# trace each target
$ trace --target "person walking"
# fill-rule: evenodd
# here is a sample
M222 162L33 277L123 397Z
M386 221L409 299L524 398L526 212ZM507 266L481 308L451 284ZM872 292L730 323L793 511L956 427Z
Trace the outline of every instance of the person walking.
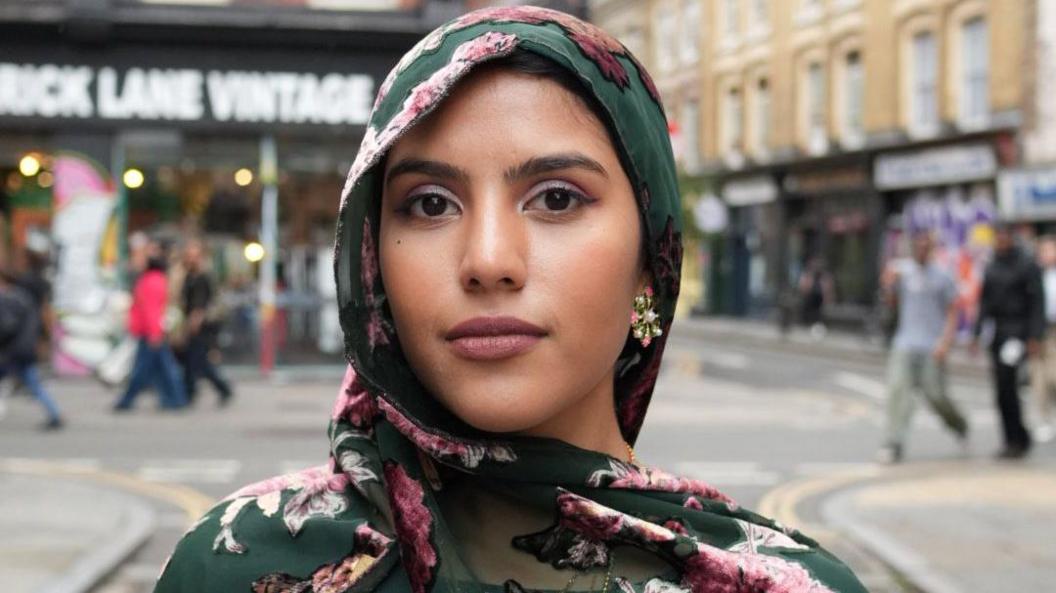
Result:
M928 232L917 232L912 239L913 257L909 260L900 262L886 272L882 281L882 287L888 304L898 310L898 323L888 362L887 376L888 388L886 442L878 453L878 460L885 463L896 463L902 459L905 441L915 405L915 391L919 392L962 444L967 443L968 425L963 415L948 395L945 362L955 336L957 324L956 287L952 277L932 260L933 240Z
M32 296L15 284L14 279L5 273L0 273L0 383L7 374L15 375L44 408L47 416L42 428L46 430L61 429L64 425L58 406L43 385L37 365L37 345L40 334L39 318Z
M1023 423L1019 395L1019 377L1021 366L1028 357L1033 358L1040 354L1040 343L1045 327L1044 298L1040 271L1035 263L1016 246L1012 231L1009 227L1002 225L995 228L995 246L994 259L987 267L984 277L977 320L971 349L975 354L979 349L979 338L985 323L993 322L993 337L989 347L996 400L1002 422L1004 446L997 454L998 459L1019 459L1027 454L1031 446L1031 437Z
M210 319L210 310L215 295L212 281L203 265L203 247L200 241L192 240L184 248L183 254L184 278L181 291L181 303L184 316L184 380L188 404L193 404L196 397L198 380L203 377L211 383L217 392L221 406L227 405L232 396L232 389L210 358L218 328L215 320Z
M1032 379L1031 388L1038 420L1033 435L1038 442L1050 442L1056 435L1056 423L1054 417L1053 408L1056 401L1056 236L1049 235L1039 239L1037 249L1037 260L1041 269L1045 319L1045 335L1041 343L1039 356L1030 364Z
M133 292L133 299L128 322L129 333L139 340L131 374L125 391L113 408L116 412L129 410L139 392L149 384L153 384L160 393L162 409L176 409L184 406L186 401L184 390L175 359L166 338L164 328L164 316L166 308L168 283L165 272L166 266L163 257L156 248L148 261L146 270L137 279Z

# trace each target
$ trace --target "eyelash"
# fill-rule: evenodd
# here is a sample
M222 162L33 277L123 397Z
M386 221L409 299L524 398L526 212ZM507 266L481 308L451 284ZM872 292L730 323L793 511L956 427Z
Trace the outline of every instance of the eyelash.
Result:
M555 190L562 190L568 193L570 198L577 204L564 210L550 211L543 209L537 209L545 216L555 218L570 215L584 206L596 202L595 198L588 196L571 183L556 180L552 180L538 184L532 188L529 197L522 202L521 207L527 210L526 206L536 200L544 198L547 192ZM416 192L411 195L396 209L397 213L407 217L428 220L438 220L445 217L439 216L432 216L416 213L415 208L419 206L422 200L429 197L438 197L446 201L461 213L462 207L458 202L446 189L436 185L428 185L416 188Z

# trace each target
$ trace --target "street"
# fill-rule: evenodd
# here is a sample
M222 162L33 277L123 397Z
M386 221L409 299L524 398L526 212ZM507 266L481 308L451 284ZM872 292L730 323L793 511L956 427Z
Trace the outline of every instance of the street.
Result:
M1055 483L1056 447L1039 444L1033 456L1022 464L998 464L989 460L1000 442L989 389L982 376L952 377L951 392L964 406L972 427L969 449L965 453L927 410L918 409L905 464L891 468L872 463L882 430L883 372L880 362L804 354L792 344L761 345L675 334L669 344L661 379L636 450L640 461L712 483L745 505L802 529L849 563L872 592L918 591L932 576L938 585L927 590L990 591L987 580L974 589L936 573L934 563L919 574L908 574L861 543L877 523L890 528L878 541L897 532L913 540L920 536L905 531L929 525L928 500L910 482L945 477L950 488L972 489L972 484L955 476L991 476L1020 490ZM342 368L334 366L265 380L241 380L232 406L218 410L212 393L204 391L194 411L174 413L157 412L154 393L143 394L133 412L115 416L109 408L116 395L90 380L55 380L50 385L69 417L69 428L55 435L38 432L39 409L28 397L11 398L0 436L0 475L45 475L59 483L84 483L118 490L144 502L155 512L150 539L94 590L100 593L135 593L149 591L163 561L189 522L213 501L244 484L327 460L326 424ZM1039 585L1054 576L1051 551L1013 557L1008 569ZM884 509L899 509L890 498L908 494L916 495L912 506L925 515L900 527ZM1025 510L1027 523L1054 511L1040 503ZM861 500L838 496L865 485L875 486ZM870 516L874 523L841 523L840 518ZM916 553L895 543L895 555ZM945 491L935 490L935 503L945 503ZM1041 527L1027 536L1045 540ZM42 549L50 543L45 534L38 534ZM0 506L5 517L13 507Z

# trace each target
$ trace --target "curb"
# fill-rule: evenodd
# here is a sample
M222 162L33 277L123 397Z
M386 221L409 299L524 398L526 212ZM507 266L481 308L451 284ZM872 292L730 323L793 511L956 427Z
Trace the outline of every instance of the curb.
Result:
M825 524L834 526L847 533L916 588L926 593L964 593L963 589L931 567L924 556L913 551L890 536L882 529L869 522L858 519L851 509L853 499L862 489L870 487L866 485L842 491L825 498L821 503L819 511Z
M721 319L716 324L705 320L683 319L678 321L671 335L687 338L707 339L724 343L762 347L775 350L793 352L800 355L815 356L867 364L884 364L887 356L887 348L867 342L864 337L852 335L839 335L829 341L814 341L800 338L794 334L786 336L749 322ZM978 361L955 356L948 359L948 372L954 375L989 380L988 365L982 356ZM745 323L741 328L735 327L739 323Z
M122 500L122 504L125 509L122 525L116 533L111 533L104 542L76 560L66 574L47 583L35 593L86 593L116 569L148 540L154 532L156 524L156 511L150 506L133 497L111 490L111 496Z

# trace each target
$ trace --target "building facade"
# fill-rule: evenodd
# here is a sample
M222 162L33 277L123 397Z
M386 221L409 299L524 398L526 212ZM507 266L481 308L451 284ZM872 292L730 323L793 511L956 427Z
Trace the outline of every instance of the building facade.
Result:
M1028 112L1038 114L1037 146L1052 146L1042 129L1052 107L1042 94L1052 76L1038 75L1033 96L1028 65L1035 44L1027 30L1047 39L1053 34L1041 22L1050 17L1047 0L781 0L652 0L640 3L598 2L595 13L603 27L620 21L610 13L622 4L633 4L643 28L644 58L661 81L687 172L703 175L728 209L720 261L711 270L724 279L709 296L714 312L768 316L777 303L793 301L805 269L812 265L825 269L835 287L825 313L831 319L859 323L876 309L879 274L886 262L905 253L907 232L930 229L941 237L940 256L959 277L968 312L987 238L988 223L998 216L998 179L1002 171L1022 163L1020 129ZM1039 50L1033 61L1047 66L1052 55Z

